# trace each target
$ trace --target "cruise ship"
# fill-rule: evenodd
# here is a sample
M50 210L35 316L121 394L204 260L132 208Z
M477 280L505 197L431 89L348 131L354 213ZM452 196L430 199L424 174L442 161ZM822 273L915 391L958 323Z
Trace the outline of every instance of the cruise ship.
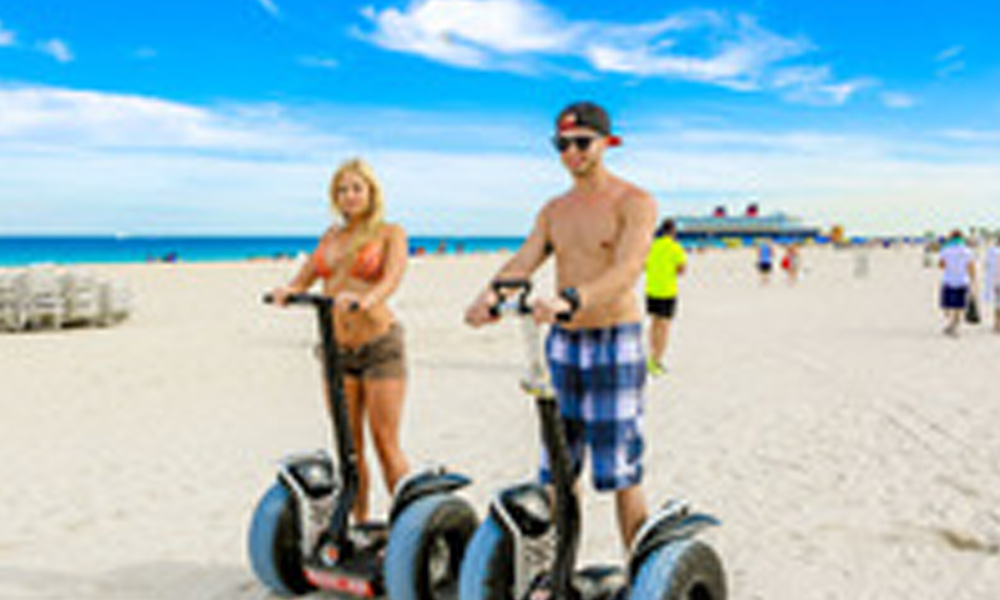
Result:
M735 240L750 242L759 238L764 238L793 241L814 240L821 236L820 228L804 223L800 218L780 212L766 215L760 214L758 204L750 204L743 214L737 216L729 215L724 207L716 207L710 216L672 216L677 225L678 239L701 242Z

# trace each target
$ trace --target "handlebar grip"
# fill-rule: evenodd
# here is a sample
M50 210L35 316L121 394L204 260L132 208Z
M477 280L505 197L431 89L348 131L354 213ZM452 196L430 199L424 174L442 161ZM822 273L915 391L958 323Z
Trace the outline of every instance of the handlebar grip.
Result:
M523 295L527 295L532 290L532 282L528 279L518 278L520 279L494 280L491 282L491 286L494 292L498 293L504 290L521 290Z
M522 278L516 279L498 279L491 281L491 288L496 298L496 302L488 309L491 317L496 318L500 316L507 296L506 292L518 293L516 312L523 315L531 312L527 300L532 288L532 283L530 279Z
M299 305L332 306L334 302L332 298L319 294L301 293L291 294L286 297L286 303ZM270 293L265 293L262 300L266 304L275 304L275 299L274 294Z

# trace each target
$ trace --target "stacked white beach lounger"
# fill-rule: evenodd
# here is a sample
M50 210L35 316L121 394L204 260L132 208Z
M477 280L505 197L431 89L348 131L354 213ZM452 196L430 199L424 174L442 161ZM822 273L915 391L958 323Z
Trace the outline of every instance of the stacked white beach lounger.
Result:
M19 331L70 326L109 326L124 320L129 315L131 308L131 293L125 285L100 278L85 270L61 269L51 265L36 265L25 269L0 271L0 331Z

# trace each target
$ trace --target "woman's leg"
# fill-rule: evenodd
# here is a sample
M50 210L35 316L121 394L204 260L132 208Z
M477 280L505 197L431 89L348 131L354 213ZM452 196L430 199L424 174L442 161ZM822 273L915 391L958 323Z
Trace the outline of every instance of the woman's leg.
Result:
M347 401L348 415L353 442L357 458L358 488L356 497L352 512L355 522L360 523L366 522L368 518L369 500L369 473L365 457L364 425L366 409L365 386L359 378L351 376L345 376L343 381L345 397Z
M402 450L399 437L404 403L406 380L401 378L388 378L366 379L364 386L365 403L369 413L369 424L377 455L381 465L386 488L390 494L395 490L395 485L409 470L409 464Z

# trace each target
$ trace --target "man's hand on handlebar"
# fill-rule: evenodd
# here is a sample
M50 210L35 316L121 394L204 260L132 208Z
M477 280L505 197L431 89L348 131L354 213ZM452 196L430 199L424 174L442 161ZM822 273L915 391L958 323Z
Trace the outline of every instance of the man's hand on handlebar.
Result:
M558 321L564 320L572 312L572 307L569 302L561 297L556 297L552 298L538 298L531 302L533 320L540 324L552 324ZM562 319L559 315L563 315Z
M465 315L465 322L470 326L476 328L495 322L499 319L499 316L494 314L491 309L496 306L498 302L498 298L492 289L487 289L482 292L467 309Z

